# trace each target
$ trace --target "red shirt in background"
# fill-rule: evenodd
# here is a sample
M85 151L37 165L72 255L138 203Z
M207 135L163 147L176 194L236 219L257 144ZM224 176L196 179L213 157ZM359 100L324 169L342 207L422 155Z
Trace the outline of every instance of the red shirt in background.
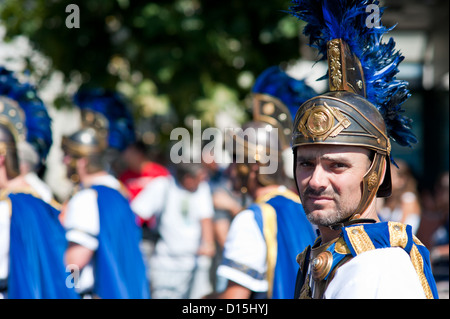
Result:
M169 171L163 166L159 164L153 162L149 162L143 165L140 173L129 170L127 170L118 178L124 185L127 189L129 193L129 199L130 201L135 198L144 187L153 179L157 177L170 175ZM144 223L149 222L144 220L137 216L138 220L138 224L142 226Z
M143 165L140 173L129 170L126 170L119 178L121 182L125 185L128 190L130 194L130 200L134 199L139 193L153 178L161 176L166 176L170 175L169 171L163 166L154 162L150 162Z

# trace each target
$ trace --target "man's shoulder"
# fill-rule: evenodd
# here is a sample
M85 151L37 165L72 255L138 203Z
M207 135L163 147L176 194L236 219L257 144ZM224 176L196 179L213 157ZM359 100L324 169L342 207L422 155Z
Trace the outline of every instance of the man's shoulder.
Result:
M383 248L398 247L402 248L409 253L414 244L419 244L413 235L411 226L397 222L379 222L381 223L352 225L351 226L343 227L342 232L343 238L352 255L356 256L364 252L376 249Z

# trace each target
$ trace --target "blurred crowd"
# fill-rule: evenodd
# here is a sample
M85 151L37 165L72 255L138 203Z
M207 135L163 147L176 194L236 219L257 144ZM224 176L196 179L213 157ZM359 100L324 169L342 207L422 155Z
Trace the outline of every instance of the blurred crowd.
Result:
M53 168L36 164L41 162L29 147L21 148L18 156L21 163L19 177L6 177L1 186L2 194L12 194L20 189L43 199L55 209L59 223L63 226L67 248L64 252L65 265L72 267L65 275L66 279L70 277L77 294L83 298L127 298L186 299L201 298L223 292L227 286L227 280L218 274L217 270L222 261L225 242L232 220L252 203L252 198L233 187L237 178L227 166L215 160L213 154L203 153L201 163L172 163L164 153L155 158L155 144L151 156L149 150L150 146L134 138L127 139L115 156L101 157L96 152L96 147L101 147L101 141L94 140L99 136L92 133L92 127L85 127L63 140L62 146L68 178L76 185L72 196L63 203L56 203L51 189L43 181L44 172ZM433 189L421 189L406 162L398 160L391 166L393 195L378 202L379 217L383 221L395 221L411 225L413 232L431 252L432 267L441 298L448 298L449 224L449 173L444 171L437 179ZM7 284L8 265L0 261L0 287L3 297L14 296L12 287ZM121 210L124 214L116 215L107 213L113 210ZM283 185L295 192L291 178L290 184ZM32 198L24 197L23 201L32 204ZM5 249L0 257L6 257L9 252ZM122 247L113 251L110 247ZM90 119L87 112L84 119Z
M418 181L414 176L407 162L402 160L397 160L395 164L391 164L393 192L389 198L378 199L379 215L381 221L391 221L400 222L411 225L413 233L430 251L433 271L441 298L448 298L449 278L449 172L443 172L436 180L434 187L430 189L419 188ZM220 292L225 288L226 284L223 279L216 276L216 268L220 264L221 254L229 226L232 220L245 206L249 205L252 200L248 197L244 197L238 192L232 189L232 177L227 169L217 163L203 163L198 174L200 180L209 186L209 192L205 194L204 202L212 202L212 212L211 216L213 223L212 230L213 234L215 251L204 255L211 259L206 263L205 274L209 271L210 277L203 275L203 292L211 291ZM176 165L172 165L168 171L177 170ZM147 245L153 245L154 241L148 240ZM197 298L202 295L191 295L191 297ZM153 163L148 157L147 163ZM193 258L198 258L198 255L193 254ZM186 164L194 166L197 164ZM142 177L146 175L143 171ZM150 180L149 185L153 184Z
M119 160L122 171L114 173L127 188L132 209L137 216L137 223L143 228L143 238L141 248L145 255L147 271L153 298L201 298L209 294L222 292L227 284L226 280L217 275L217 268L220 264L227 233L232 219L247 206L251 204L251 198L232 188L233 178L228 167L214 161L212 156L206 153L201 164L196 163L174 164L169 161L156 163L154 156L149 155L148 146L139 141L128 147ZM403 160L398 160L391 165L393 192L389 198L378 199L379 215L381 221L395 221L411 225L413 233L430 251L433 271L441 298L448 298L449 276L449 172L444 172L437 178L433 189L421 189L407 162ZM155 202L148 201L153 197Z

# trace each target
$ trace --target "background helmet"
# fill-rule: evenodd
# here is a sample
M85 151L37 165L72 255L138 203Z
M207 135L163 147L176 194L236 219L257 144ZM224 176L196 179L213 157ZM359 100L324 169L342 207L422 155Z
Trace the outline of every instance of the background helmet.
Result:
M243 125L242 129L235 131L232 137L234 142L233 151L234 160L237 166L237 178L238 182L235 181L235 188L240 189L242 193L246 193L249 175L254 164L258 164L259 168L256 178L260 185L264 186L273 185L279 185L284 183L286 178L283 169L280 168L282 150L280 141L278 129L267 123L260 121L252 121Z
M291 146L292 125L293 121L292 116L296 111L299 105L316 94L314 90L306 84L304 80L299 80L291 77L277 65L268 68L258 76L252 89L251 99L252 105L252 121L245 124L234 138L236 142L235 156L259 163L261 167L258 177L258 182L263 186L285 184L293 177L292 164L293 160ZM239 175L244 185L242 189L246 190L245 185L250 170L249 163L241 161L238 166Z
M11 132L14 137L20 161L25 161L33 164L31 169L39 169L45 162L53 141L52 136L51 123L51 119L43 102L37 95L35 88L30 83L22 83L14 76L12 72L0 66L0 92L1 100L0 113L1 123L10 128Z
M106 159L110 152L117 153L124 150L129 144L135 142L134 125L132 116L124 99L119 93L100 89L92 89L90 90L80 90L74 97L75 104L80 108L81 116L81 128L77 131L69 136L63 136L61 145L64 152L72 158L69 168L69 174L72 181L78 181L79 179L75 172L75 160L82 157L88 158L88 165L87 169L88 173L93 173L105 169ZM113 153L112 157L117 156Z

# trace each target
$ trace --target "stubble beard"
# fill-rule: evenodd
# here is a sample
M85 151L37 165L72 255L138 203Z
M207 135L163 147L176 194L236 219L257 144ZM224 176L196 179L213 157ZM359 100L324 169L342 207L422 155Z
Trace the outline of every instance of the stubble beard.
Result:
M318 192L308 188L303 193L302 198L302 202L304 206L305 213L308 220L314 225L328 227L343 221L352 215L355 209L348 207L341 207L339 204L339 195L335 193L331 194L330 192ZM309 194L320 195L324 195L332 197L335 204L335 208L326 208L322 205L316 204L311 204L307 203L306 199Z

